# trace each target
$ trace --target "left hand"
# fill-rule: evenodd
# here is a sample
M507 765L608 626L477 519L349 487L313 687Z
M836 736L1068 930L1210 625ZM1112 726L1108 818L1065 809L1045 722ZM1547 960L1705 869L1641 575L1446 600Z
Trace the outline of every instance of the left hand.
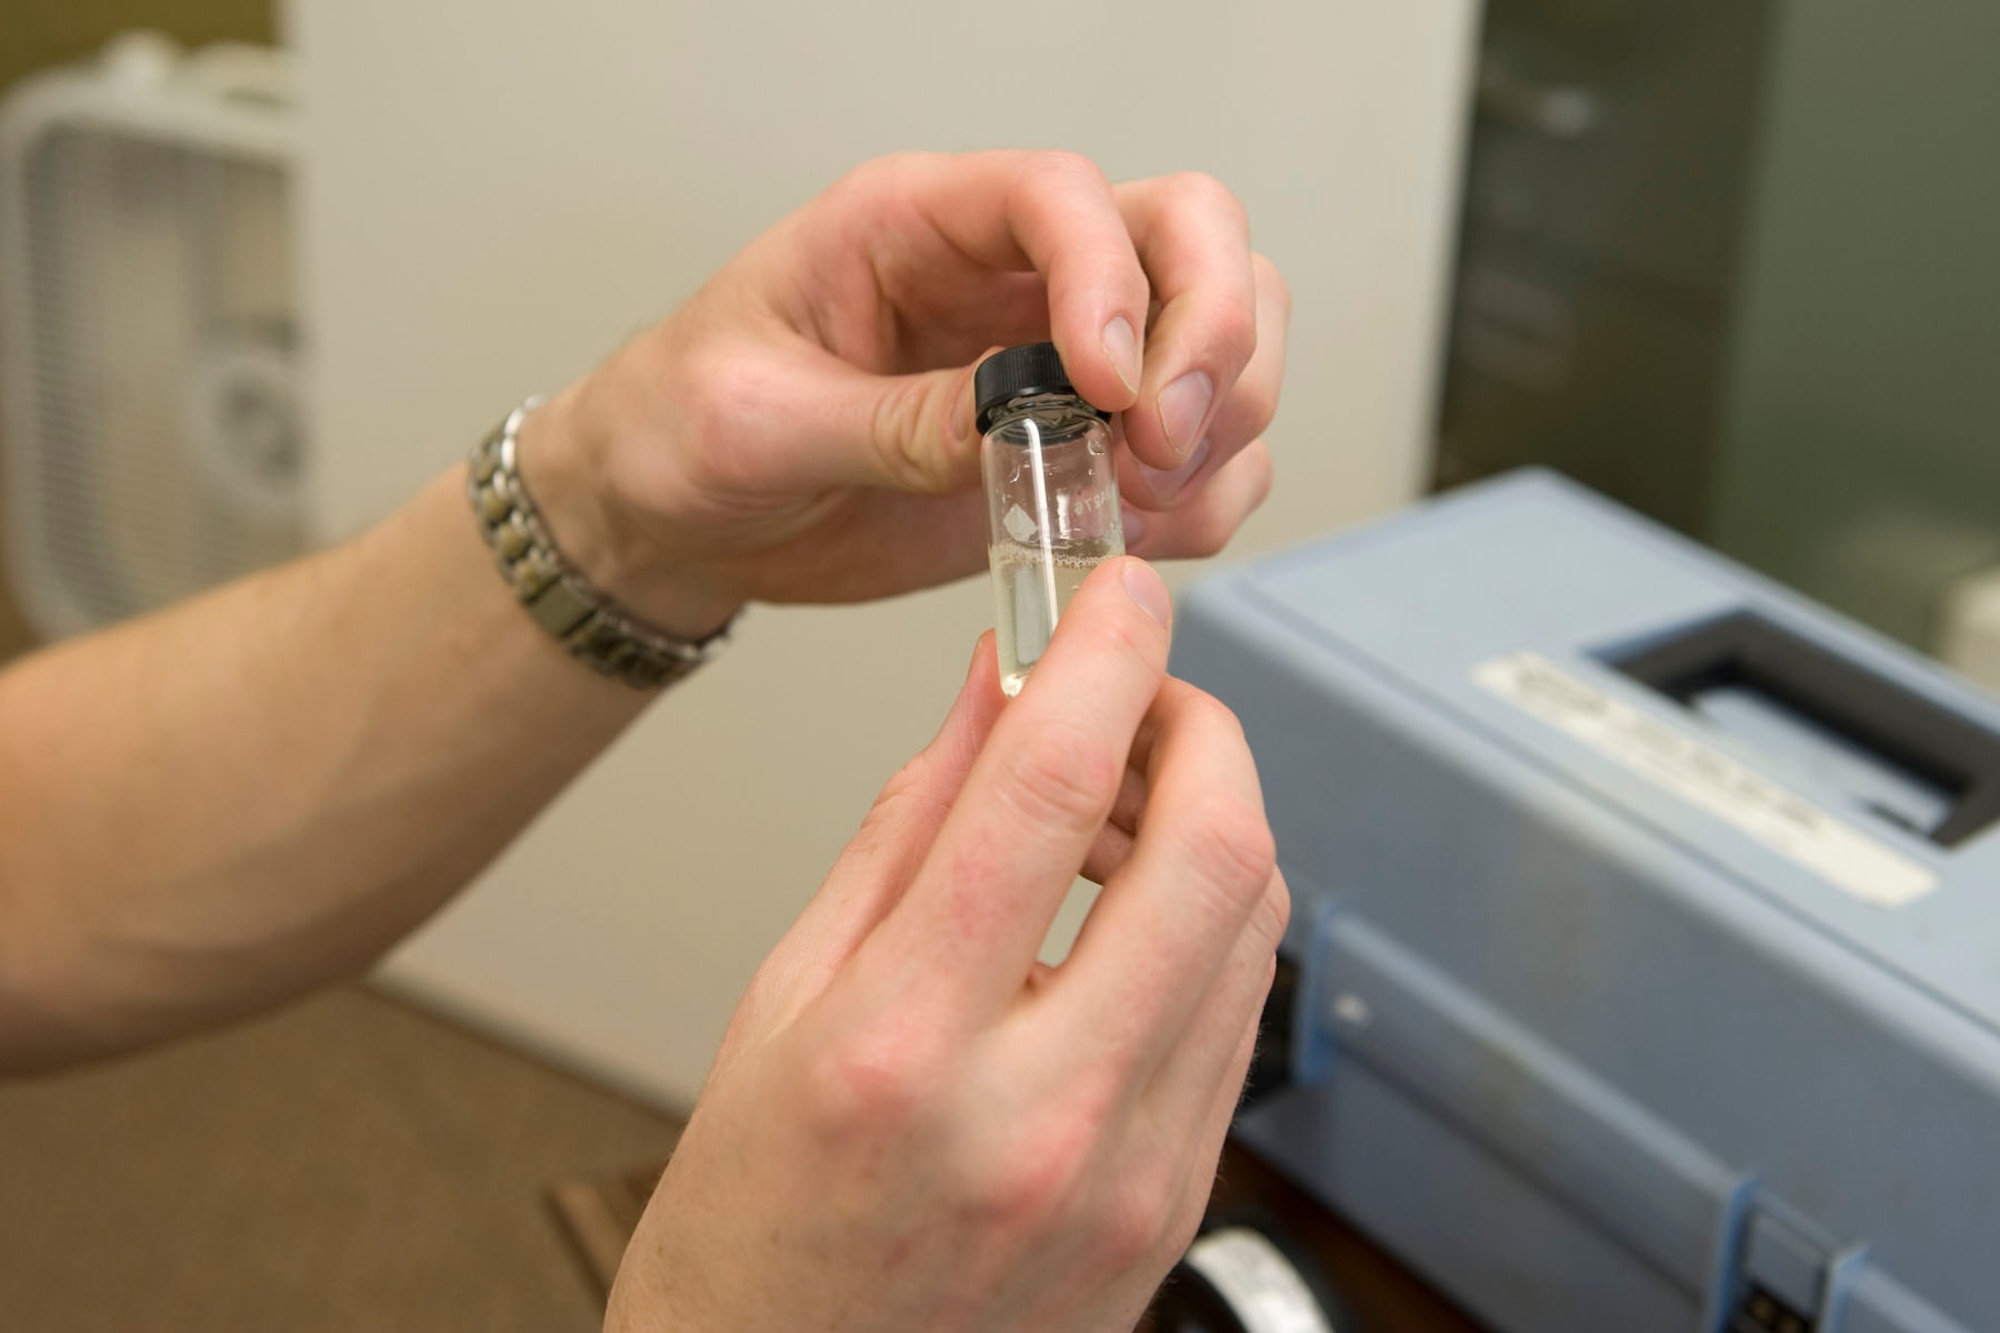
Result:
M893 779L809 906L759 970L730 1024L693 1114L621 1264L605 1327L618 1333L956 1333L1081 1333L1130 1328L1196 1231L1239 1095L1290 910L1250 750L1236 720L1220 703L1166 674L1171 613L1166 587L1141 560L1107 560L1082 586L1018 699L1001 696L991 634L982 639L960 696L936 741ZM1104 886L1065 961L1053 968L1036 961L1052 920L1079 872Z
M699 633L749 600L843 602L891 595L965 576L983 567L986 537L970 379L975 362L995 346L1053 338L1080 393L1121 418L1120 479L1132 552L1155 558L1214 553L1269 491L1272 460L1260 437L1276 410L1290 300L1275 267L1251 251L1243 207L1213 178L1187 174L1112 186L1088 160L1065 153L991 152L958 156L910 154L869 162L751 244L680 308L536 414L524 431L522 465L561 545L608 592L667 628Z

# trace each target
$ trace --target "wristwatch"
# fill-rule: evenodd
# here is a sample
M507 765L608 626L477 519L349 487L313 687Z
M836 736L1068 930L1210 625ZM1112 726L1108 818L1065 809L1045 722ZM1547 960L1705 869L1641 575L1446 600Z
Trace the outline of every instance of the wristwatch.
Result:
M594 587L558 550L525 486L517 464L517 436L523 422L542 402L532 397L513 411L474 449L470 457L467 491L483 538L495 554L500 571L533 619L563 644L570 654L604 675L615 677L638 689L659 690L687 676L716 655L734 625L734 619L706 639L691 640L663 632L628 611Z

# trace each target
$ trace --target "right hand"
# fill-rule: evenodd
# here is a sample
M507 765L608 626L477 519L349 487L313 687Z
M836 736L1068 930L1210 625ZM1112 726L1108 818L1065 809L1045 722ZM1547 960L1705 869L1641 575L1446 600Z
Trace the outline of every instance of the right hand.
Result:
M1000 696L990 637L981 642L964 689L935 742L892 780L811 905L759 971L732 1022L699 1103L619 1271L607 1328L688 1333L1128 1330L1195 1232L1243 1080L1289 910L1250 754L1234 716L1204 693L1165 676L1169 610L1165 586L1142 560L1113 560L1086 581L1018 700ZM1105 886L1067 961L1052 969L1036 961L1049 925L1079 871Z
M534 414L523 428L522 467L559 547L604 591L650 621L681 634L705 634L744 602L848 602L896 595L984 570L987 532L973 401L974 364L996 345L1053 338L1080 393L1117 417L1127 548L1153 559L1215 554L1270 490L1273 463L1261 437L1278 407L1291 298L1275 266L1252 251L1244 207L1215 179L1191 173L1115 185L1075 154L995 151L959 155L901 154L866 164L760 236L679 308Z

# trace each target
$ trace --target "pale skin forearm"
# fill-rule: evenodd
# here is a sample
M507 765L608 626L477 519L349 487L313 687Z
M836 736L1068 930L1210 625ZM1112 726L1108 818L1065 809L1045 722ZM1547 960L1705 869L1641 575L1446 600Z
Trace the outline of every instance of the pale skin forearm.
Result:
M515 603L478 535L455 468L376 528L342 546L167 612L37 654L0 675L0 1066L49 1065L101 1054L247 1013L364 968L462 886L642 709L649 697L572 661Z

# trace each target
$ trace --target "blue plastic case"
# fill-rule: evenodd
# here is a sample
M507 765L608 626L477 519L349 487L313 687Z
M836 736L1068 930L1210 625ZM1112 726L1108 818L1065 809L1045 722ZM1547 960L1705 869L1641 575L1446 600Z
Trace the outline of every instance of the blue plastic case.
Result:
M1257 757L1296 913L1286 952L1301 969L1292 1088L1244 1116L1239 1136L1411 1262L1478 1316L1511 1333L1785 1330L1934 1333L2000 1330L2000 758L2000 703L1921 658L1569 484L1532 472L1462 492L1387 522L1206 580L1183 599L1173 668L1238 711Z

